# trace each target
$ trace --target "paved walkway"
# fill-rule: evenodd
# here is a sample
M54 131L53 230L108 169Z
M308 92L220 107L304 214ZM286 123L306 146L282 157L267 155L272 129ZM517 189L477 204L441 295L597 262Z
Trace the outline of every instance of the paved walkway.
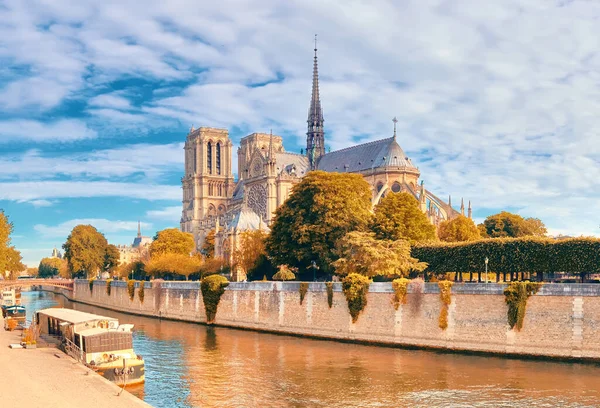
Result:
M124 390L119 397L121 388L112 383L78 363L59 350L52 348L24 349L10 349L8 344L20 342L21 331L8 332L4 330L3 320L0 314L0 406L10 408L29 407L60 408L80 407L91 408L149 407L151 406Z

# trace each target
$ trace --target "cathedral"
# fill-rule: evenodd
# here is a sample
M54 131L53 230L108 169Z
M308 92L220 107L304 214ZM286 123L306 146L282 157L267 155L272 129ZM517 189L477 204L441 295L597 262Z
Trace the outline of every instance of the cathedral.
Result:
M372 188L372 202L375 206L386 193L404 191L413 194L419 202L420 207L434 225L465 213L464 201L459 211L453 210L450 197L446 203L425 188L423 181L419 181L420 173L396 141L396 118L394 118L394 136L331 152L325 152L324 117L320 99L317 57L317 50L315 45L312 82L312 92L308 114L306 148L305 154L286 152L281 137L273 134L255 133L243 137L237 150L238 176L237 182L232 172L233 146L226 129L203 127L190 130L185 143L185 174L182 179L183 195L183 206L180 230L194 234L197 248L201 247L208 233L215 230L215 256L230 262L242 231L261 229L267 231L276 210L289 196L293 187L311 170L357 173L362 175ZM472 212L470 201L467 210L470 219Z

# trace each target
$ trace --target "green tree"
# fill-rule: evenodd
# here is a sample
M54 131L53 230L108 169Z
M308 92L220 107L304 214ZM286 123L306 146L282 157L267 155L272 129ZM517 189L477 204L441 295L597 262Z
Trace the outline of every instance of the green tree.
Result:
M120 257L120 253L118 249L115 245L109 244L106 248L104 259L104 270L109 272L113 272L119 264Z
M199 256L192 256L179 253L168 252L153 256L150 261L146 264L145 269L148 274L157 277L170 277L173 275L178 275L183 276L187 280L191 274L197 274L202 266L202 262Z
M58 258L43 258L40 262L38 268L38 275L40 278L44 278L56 276L67 277L67 270L68 268L66 260Z
M319 269L321 275L332 272L331 264L336 258L334 251L336 242L348 232L356 230L366 230L371 220L371 191L368 184L360 174L328 173L320 171L311 171L300 182L294 186L291 195L277 210L266 245L267 253L275 265L287 264L305 271L314 261ZM313 271L305 275L312 277Z
M411 244L418 242L433 240L437 239L435 226L431 224L426 216L419 207L419 203L413 195L405 192L399 193L390 193L386 195L374 209L374 218L373 229L378 239L394 240L405 239Z
M116 274L119 278L126 278L136 280L142 280L146 279L145 266L144 262L139 260L128 263L124 263L119 265L115 270Z
M272 280L279 281L290 281L295 279L295 275L293 271L286 265L280 265L278 269L278 272L273 275Z
M377 240L374 233L354 231L347 234L337 242L336 250L339 257L333 264L338 275L345 275L356 273L370 277L377 276L383 276L389 278L406 276L413 271L422 271L427 267L426 263L419 262L416 258L411 257L410 246L406 240Z
M515 238L527 236L546 236L547 230L542 221L536 218L528 218L526 219L519 215L504 211L500 212L500 213L488 216L483 223L487 237L496 238L511 237Z
M106 238L94 227L90 225L77 225L71 232L63 246L64 252L64 256L67 261L68 267L71 273L76 275L83 274L89 278L93 277L104 268L105 264L106 249L108 245Z
M439 239L446 242L455 242L472 241L480 239L481 236L478 228L472 220L462 215L460 215L450 220L444 221L439 225L438 234Z
M205 238L204 242L200 251L203 256L207 259L215 258L214 257L215 249L215 238L216 232L214 229L209 232Z
M193 236L191 233L183 232L176 228L170 228L158 232L150 246L150 254L151 258L168 253L175 253L189 256L194 251L195 245Z

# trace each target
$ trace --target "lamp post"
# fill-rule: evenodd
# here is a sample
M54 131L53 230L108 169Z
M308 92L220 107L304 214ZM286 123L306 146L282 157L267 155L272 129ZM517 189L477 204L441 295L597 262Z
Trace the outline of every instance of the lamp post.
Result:
M313 261L315 260L311 261L311 263L313 270L313 281L316 281L316 274L317 266L315 261Z
M488 283L488 264L489 260L487 256L485 259L485 283Z

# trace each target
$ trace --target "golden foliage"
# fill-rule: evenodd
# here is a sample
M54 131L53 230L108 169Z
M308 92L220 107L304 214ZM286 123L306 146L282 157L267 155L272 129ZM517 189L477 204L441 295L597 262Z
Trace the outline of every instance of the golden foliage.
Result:
M438 286L440 290L440 299L442 304L441 307L438 325L444 331L448 326L448 309L451 302L451 289L453 285L453 282L445 280L438 282Z
M431 224L426 216L419 207L419 203L415 197L411 194L406 192L397 193L389 192L376 206L374 210L373 230L376 234L377 238L388 240L405 240L412 244L418 242L430 241L437 239L435 226Z
M333 264L337 275L347 275L351 273L357 273L371 277L379 275L389 277L406 276L412 271L422 271L428 266L412 257L408 242L401 240L394 241L383 239L376 239L374 233L354 231L347 234L339 240L336 246L336 252L339 257Z
M145 269L147 273L153 276L158 277L168 274L182 275L187 279L191 274L199 272L202 266L202 260L197 256L190 256L185 254L168 252L166 253L158 253L157 255L153 255L149 262L146 264Z
M509 325L511 329L515 327L518 332L522 329L525 315L527 302L528 298L534 294L536 294L541 287L541 283L537 283L526 281L524 282L511 282L504 291L505 301L508 306L507 316Z
M64 278L70 278L71 276L68 270L67 262L65 259L55 258L43 258L40 262L38 268L38 275L40 278L44 278L56 276L60 276Z
M179 254L188 256L194 251L195 245L193 236L191 233L183 232L176 228L169 228L158 232L155 240L151 243L149 251L152 258L167 254Z
M138 290L138 297L140 301L140 303L142 303L144 302L145 290L144 291L145 282L143 281L141 281Z
M373 281L366 276L355 273L351 273L342 279L342 289L345 295L348 305L349 311L351 315L353 324L357 321L360 313L367 306L367 295L370 283Z
M106 238L97 229L90 225L77 225L72 230L63 246L64 252L64 256L67 261L70 272L74 274L79 273L84 273L89 277L96 276L97 272L103 270L106 262L106 252L108 244Z
M214 258L215 248L215 240L216 230L214 229L210 231L209 231L204 240L204 242L201 249L200 248L200 253L207 259L209 259Z
M453 242L474 241L481 238L480 233L478 228L472 220L462 215L460 215L450 220L444 221L439 225L438 234L439 239L446 242Z
M278 272L273 275L272 279L275 281L287 281L294 280L296 277L293 271L286 265L280 265L278 268Z
M219 275L211 275L202 279L201 284L201 290L207 318L207 323L213 323L216 316L217 309L220 299L226 288L229 284L228 280L224 277Z
M536 218L524 218L519 215L504 211L500 212L500 213L488 216L483 223L483 227L485 230L487 236L492 238L513 237L536 236L541 237L547 235L547 230L542 221Z
M300 299L300 304L302 305L304 299L308 290L309 284L306 282L301 282L299 287Z
M267 233L261 230L249 230L241 233L239 237L239 243L237 248L233 253L233 263L239 267L246 275L253 268L254 268L260 256L266 254L265 249L265 240L267 236Z
M136 281L131 279L127 281L127 288L130 301L133 301L135 296L135 285Z
M406 300L407 296L409 280L405 278L400 278L392 281L392 286L394 293L393 302L395 310L398 310L400 304L406 304Z

